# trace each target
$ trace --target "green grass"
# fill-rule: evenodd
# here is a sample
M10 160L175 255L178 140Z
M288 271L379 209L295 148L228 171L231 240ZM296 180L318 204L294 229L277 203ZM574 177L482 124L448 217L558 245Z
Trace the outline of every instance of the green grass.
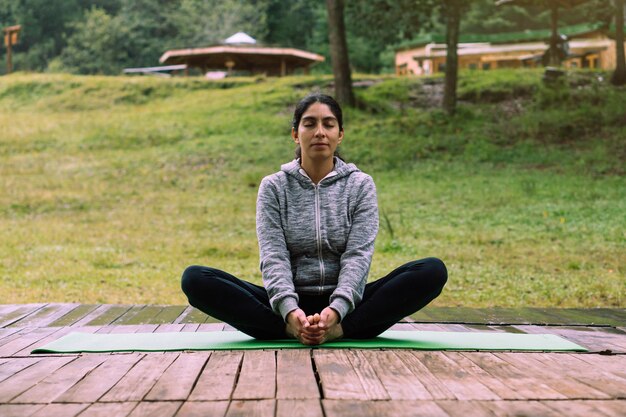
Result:
M312 89L328 90L329 77L248 78L215 82L198 79L169 79L16 74L0 78L0 302L186 303L179 289L179 276L188 264L208 264L260 283L254 220L256 189L261 178L292 157L290 120L295 102ZM359 108L346 110L346 139L341 152L376 179L382 221L370 279L376 279L407 260L427 256L440 256L449 266L450 280L436 304L442 306L559 306L564 307L625 306L626 281L626 196L625 165L626 91L612 88L595 73L577 72L563 86L542 87L540 71L463 73L459 85L461 104L457 116L450 118L435 108L421 106L420 97L441 79L418 80L382 77L382 83L358 90Z

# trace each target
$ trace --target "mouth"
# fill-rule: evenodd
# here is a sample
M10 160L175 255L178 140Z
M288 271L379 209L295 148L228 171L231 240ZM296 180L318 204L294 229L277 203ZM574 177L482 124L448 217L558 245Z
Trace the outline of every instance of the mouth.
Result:
M310 146L315 147L328 147L329 145L330 144L322 143L315 143Z

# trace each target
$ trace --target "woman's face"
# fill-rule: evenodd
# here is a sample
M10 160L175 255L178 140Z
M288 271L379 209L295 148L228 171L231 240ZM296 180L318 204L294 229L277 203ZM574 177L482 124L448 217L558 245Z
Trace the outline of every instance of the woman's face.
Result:
M304 112L296 131L292 128L292 137L296 143L300 145L303 158L317 160L321 159L332 158L337 147L342 141L344 134L343 130L340 130L338 121L330 109L326 104L315 102Z

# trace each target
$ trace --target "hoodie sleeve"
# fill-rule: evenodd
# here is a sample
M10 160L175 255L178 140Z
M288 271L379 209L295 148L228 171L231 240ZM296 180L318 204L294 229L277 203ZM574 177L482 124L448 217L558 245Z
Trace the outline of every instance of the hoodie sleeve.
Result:
M262 274L263 282L269 297L271 306L274 311L285 319L288 313L298 308L298 297L294 285L290 258L281 221L280 207L277 188L269 176L261 181L258 194L256 209L256 225L260 256L260 267Z
M373 179L369 175L363 174L365 177L358 187L357 192L357 197L345 251L340 258L340 270L337 287L330 297L330 307L337 311L342 319L349 313L354 310L355 306L361 301L368 275L374 250L374 243L378 230L379 222L376 189Z

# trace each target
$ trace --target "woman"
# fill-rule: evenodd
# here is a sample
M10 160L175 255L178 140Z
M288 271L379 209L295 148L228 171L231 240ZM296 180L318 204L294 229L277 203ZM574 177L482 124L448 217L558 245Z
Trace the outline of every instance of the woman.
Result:
M342 111L337 102L329 96L315 93L304 98L295 109L291 135L297 146L296 159L282 166L280 171L263 179L259 188L256 221L264 288L239 279L225 272L210 267L190 266L182 276L182 288L191 305L253 337L263 339L295 338L306 345L316 345L339 338L371 338L377 336L401 319L422 308L439 295L447 279L446 267L439 259L429 258L413 261L401 266L379 280L366 284L378 228L378 215L376 191L372 178L336 156L337 148L344 138Z

